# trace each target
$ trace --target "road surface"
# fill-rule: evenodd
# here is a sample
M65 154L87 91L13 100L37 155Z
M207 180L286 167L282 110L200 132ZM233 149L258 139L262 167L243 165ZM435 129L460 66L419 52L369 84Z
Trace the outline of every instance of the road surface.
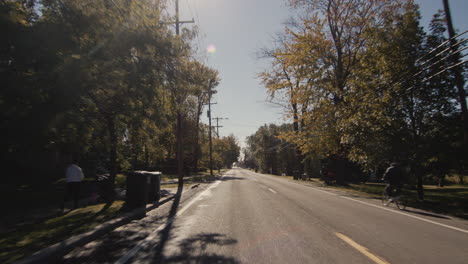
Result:
M112 254L112 259L100 256L100 260L112 263L428 263L468 263L468 221L419 212L415 210L403 211L382 207L378 200L353 196L340 192L330 191L323 188L307 186L275 177L255 173L247 170L232 169L219 181L213 183L184 201L174 201L168 209L170 217L156 220L159 224L144 229L145 235L133 240Z

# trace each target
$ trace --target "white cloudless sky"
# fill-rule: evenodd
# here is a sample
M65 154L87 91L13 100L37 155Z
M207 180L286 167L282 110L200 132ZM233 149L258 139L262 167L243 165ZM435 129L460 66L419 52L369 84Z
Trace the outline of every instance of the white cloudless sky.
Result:
M245 146L245 138L253 133L262 125L268 123L281 123L285 122L281 109L266 102L267 96L266 90L261 84L256 75L268 66L268 61L257 60L256 53L261 47L271 47L272 36L277 32L281 32L284 28L283 24L292 14L285 0L179 0L181 20L189 20L193 18L200 30L200 37L195 42L203 51L211 44L216 47L216 52L208 54L208 64L219 71L222 81L217 88L218 92L213 101L218 103L212 107L213 117L222 117L230 119L220 121L220 132L221 136L233 134L237 137L241 146ZM449 0L454 26L461 32L468 29L468 0ZM434 13L443 8L442 0L416 0L422 16L421 25L427 27ZM169 0L169 8L173 8L173 0ZM203 122L207 123L206 112L205 110ZM183 27L192 27L189 23Z

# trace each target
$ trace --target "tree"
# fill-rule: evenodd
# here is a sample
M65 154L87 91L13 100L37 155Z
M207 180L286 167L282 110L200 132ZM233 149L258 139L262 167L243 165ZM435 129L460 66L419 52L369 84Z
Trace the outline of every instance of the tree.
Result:
M274 174L287 173L292 176L295 166L298 162L295 154L296 148L285 140L281 139L281 134L287 132L293 132L293 126L284 124L284 125L279 126L272 124L261 126L253 135L247 137L247 147L244 151L244 162L248 167L257 168L266 173Z
M301 130L283 132L280 138L298 146L304 156L319 159L333 155L336 159L337 183L342 183L347 173L345 166L358 167L367 171L372 170L386 162L397 160L407 163L418 184L419 198L423 198L423 176L431 161L442 157L439 152L442 148L433 148L432 142L447 138L443 126L449 124L456 109L453 76L448 72L432 77L448 67L449 61L425 55L444 41L442 23L437 15L431 26L431 33L427 36L420 26L418 6L412 1L378 1L298 0L290 2L292 6L304 10L295 23L286 27L285 36L271 54L273 67L260 75L264 84L271 94L276 96L278 91L288 95L286 101L302 106L300 111L293 106L285 111L287 116L299 117ZM253 150L257 148L254 138L249 138ZM443 143L454 146L454 141ZM297 85L292 85L291 80L295 80Z
M71 153L79 157L87 175L92 175L98 166L107 167L113 180L118 171L169 166L175 149L175 139L173 131L177 116L188 116L190 112L195 112L204 99L197 96L208 90L212 92L219 81L216 71L193 59L194 51L190 45L195 31L184 30L180 36L174 36L167 24L160 22L171 19L163 15L164 4L160 1L139 0L135 1L120 0L116 1L5 1L0 4L1 18L7 38L0 42L3 53L0 75L3 89L0 94L0 106L2 118L2 139L7 147L0 153L11 169L41 166L48 168L58 168L57 175L61 175L59 164ZM186 132L191 138L199 132L195 125ZM34 157L55 159L52 162L34 162ZM199 123L201 108L194 118ZM186 148L192 148L198 143L194 143ZM190 116L186 124L193 122ZM37 131L31 136L31 130Z

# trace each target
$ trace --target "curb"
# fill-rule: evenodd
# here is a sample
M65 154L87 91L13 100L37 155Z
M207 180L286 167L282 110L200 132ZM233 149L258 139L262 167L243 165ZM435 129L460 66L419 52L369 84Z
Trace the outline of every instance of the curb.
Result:
M97 226L94 230L72 237L41 250L28 257L22 259L18 261L14 262L15 264L49 263L58 259L72 250L77 247L82 246L115 229L130 222L131 220L142 218L146 212L150 211L171 200L176 196L173 195L157 203L155 203L145 208L138 208L131 211L116 219L114 219Z

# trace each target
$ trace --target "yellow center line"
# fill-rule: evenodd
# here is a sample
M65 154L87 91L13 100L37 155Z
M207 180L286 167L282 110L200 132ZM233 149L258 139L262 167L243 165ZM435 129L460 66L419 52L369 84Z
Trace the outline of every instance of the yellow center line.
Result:
M370 259L374 262L378 264L391 264L382 258L376 255L371 253L366 247L362 246L354 241L350 238L340 233L335 233L335 235L351 246Z

